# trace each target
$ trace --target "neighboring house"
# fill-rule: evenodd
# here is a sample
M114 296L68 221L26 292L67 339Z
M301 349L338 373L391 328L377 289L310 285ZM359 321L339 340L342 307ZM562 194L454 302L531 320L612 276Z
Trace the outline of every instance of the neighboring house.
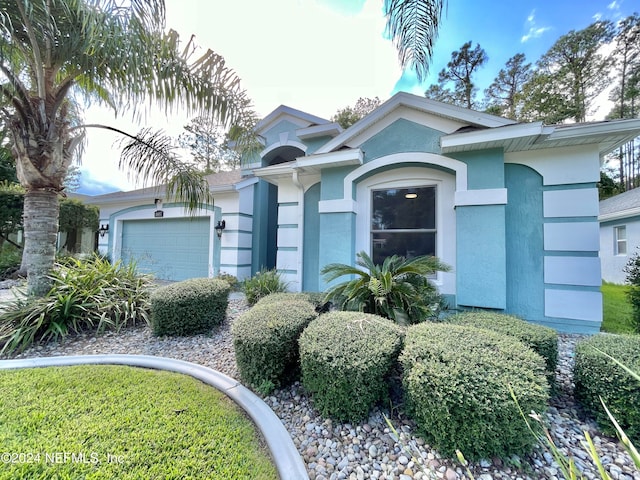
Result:
M637 250L640 245L640 188L636 188L604 200L600 202L599 218L600 224L600 256L602 267L602 278L608 282L620 284L625 283L626 275L623 270L630 258Z
M109 233L99 243L116 258L134 259L156 271L161 278L179 279L225 272L244 278L263 268L277 267L293 290L322 291L326 286L319 271L330 262L353 264L358 251L366 251L378 262L388 255L435 255L452 267L451 272L436 274L432 280L453 307L497 309L566 331L598 332L602 315L597 186L601 157L640 133L640 119L556 126L533 123L524 124L400 92L344 132L336 123L284 106L277 108L256 126L265 147L258 157L244 161L242 172L210 175L215 204L189 218L180 205L163 204L164 218L154 218L154 199L163 197L155 188L100 196L91 203L101 206L101 224L109 224ZM219 241L213 229L220 219L227 225Z

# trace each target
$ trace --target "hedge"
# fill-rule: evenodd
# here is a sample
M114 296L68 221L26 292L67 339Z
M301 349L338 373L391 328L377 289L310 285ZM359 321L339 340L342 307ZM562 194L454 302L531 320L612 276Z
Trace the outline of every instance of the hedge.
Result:
M546 361L547 376L550 384L554 384L558 355L558 334L554 329L528 322L511 315L488 311L472 311L458 314L447 317L446 322L460 325L473 326L494 331L515 337L541 355Z
M233 324L231 329L235 351L236 361L240 375L244 382L259 392L265 394L276 388L283 386L295 379L299 372L299 362L298 339L304 328L318 315L311 303L299 300L290 300L284 302L256 305L237 319Z
M323 415L342 420L356 421L366 417L373 406L387 395L388 387L385 378L396 362L402 346L403 330L392 321L375 315L358 312L331 312L322 315L305 329L300 339L300 355L303 387L311 393L314 405Z
M601 352L605 353L621 362L636 373L640 372L640 338L636 335L621 335L599 334L578 342L576 346L574 372L575 396L587 412L595 418L603 433L615 436L615 430L600 401L600 396L627 435L637 444L640 440L640 383L621 367Z
M306 301L314 305L314 308L319 312L326 311L327 309L328 302L325 301L323 293L315 292L299 292L295 293L291 292L280 292L278 293L273 293L260 298L256 304L256 305L260 305L268 303L280 303L286 301L297 300Z
M224 321L228 304L229 284L225 281L212 278L195 278L157 288L151 295L151 324L154 335L185 336L210 332L215 327Z
M509 384L525 415L532 411L541 413L545 410L549 396L549 388L545 374L545 363L542 357L513 337L483 329L446 323L425 323L408 328L405 340L405 348L400 357L403 368L403 383L410 413L424 434L425 439L444 454L454 456L457 448L469 459L504 457L529 451L537 441L527 427L509 388Z

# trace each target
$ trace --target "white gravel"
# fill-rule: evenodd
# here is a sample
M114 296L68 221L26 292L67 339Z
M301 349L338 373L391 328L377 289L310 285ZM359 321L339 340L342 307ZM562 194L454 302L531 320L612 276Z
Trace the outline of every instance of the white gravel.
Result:
M468 478L457 460L443 458L417 435L414 423L397 407L391 411L376 409L365 422L357 424L342 424L320 416L314 409L300 384L295 384L264 398L285 425L304 460L311 480L338 480L385 479L402 480L436 478L451 480ZM164 356L201 364L239 379L229 326L247 307L243 299L234 299L230 302L226 322L210 336L201 335L184 338L153 337L148 327L129 328L117 333L109 333L99 336L88 334L66 339L58 343L34 346L13 358L68 355L115 354L138 354ZM584 440L583 431L588 431L593 438L606 469L614 480L640 480L640 473L636 472L630 459L616 440L603 436L592 421L586 420L572 397L573 387L571 370L575 343L581 337L574 335L560 335L560 358L557 375L560 392L553 400L544 418L555 441L564 453L572 456L587 479L600 478L582 445ZM532 454L522 458L515 457L506 460L488 459L469 465L474 477L481 480L506 479L559 479L564 478L549 453L538 447ZM382 413L390 417L401 438L389 430Z

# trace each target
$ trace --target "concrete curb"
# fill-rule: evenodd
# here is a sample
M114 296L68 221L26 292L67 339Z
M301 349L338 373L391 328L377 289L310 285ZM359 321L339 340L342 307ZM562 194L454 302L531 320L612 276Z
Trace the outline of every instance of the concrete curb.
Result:
M48 357L0 361L0 369L11 369L41 367L102 364L123 365L170 371L189 375L214 387L224 393L242 408L260 429L267 443L281 480L309 480L306 468L289 434L280 420L264 401L234 379L209 368L189 362L161 357L138 355L128 355L113 354L105 355L70 356Z

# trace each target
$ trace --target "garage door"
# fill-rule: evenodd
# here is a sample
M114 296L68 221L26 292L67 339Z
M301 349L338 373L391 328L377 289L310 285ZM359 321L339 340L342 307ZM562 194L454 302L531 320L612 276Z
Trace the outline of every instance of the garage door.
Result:
M207 277L209 269L209 239L210 229L209 217L190 218L135 220L124 221L122 235L122 255L123 261L128 262L132 260L136 262L140 271L146 273L152 273L156 278L177 281L197 277Z

